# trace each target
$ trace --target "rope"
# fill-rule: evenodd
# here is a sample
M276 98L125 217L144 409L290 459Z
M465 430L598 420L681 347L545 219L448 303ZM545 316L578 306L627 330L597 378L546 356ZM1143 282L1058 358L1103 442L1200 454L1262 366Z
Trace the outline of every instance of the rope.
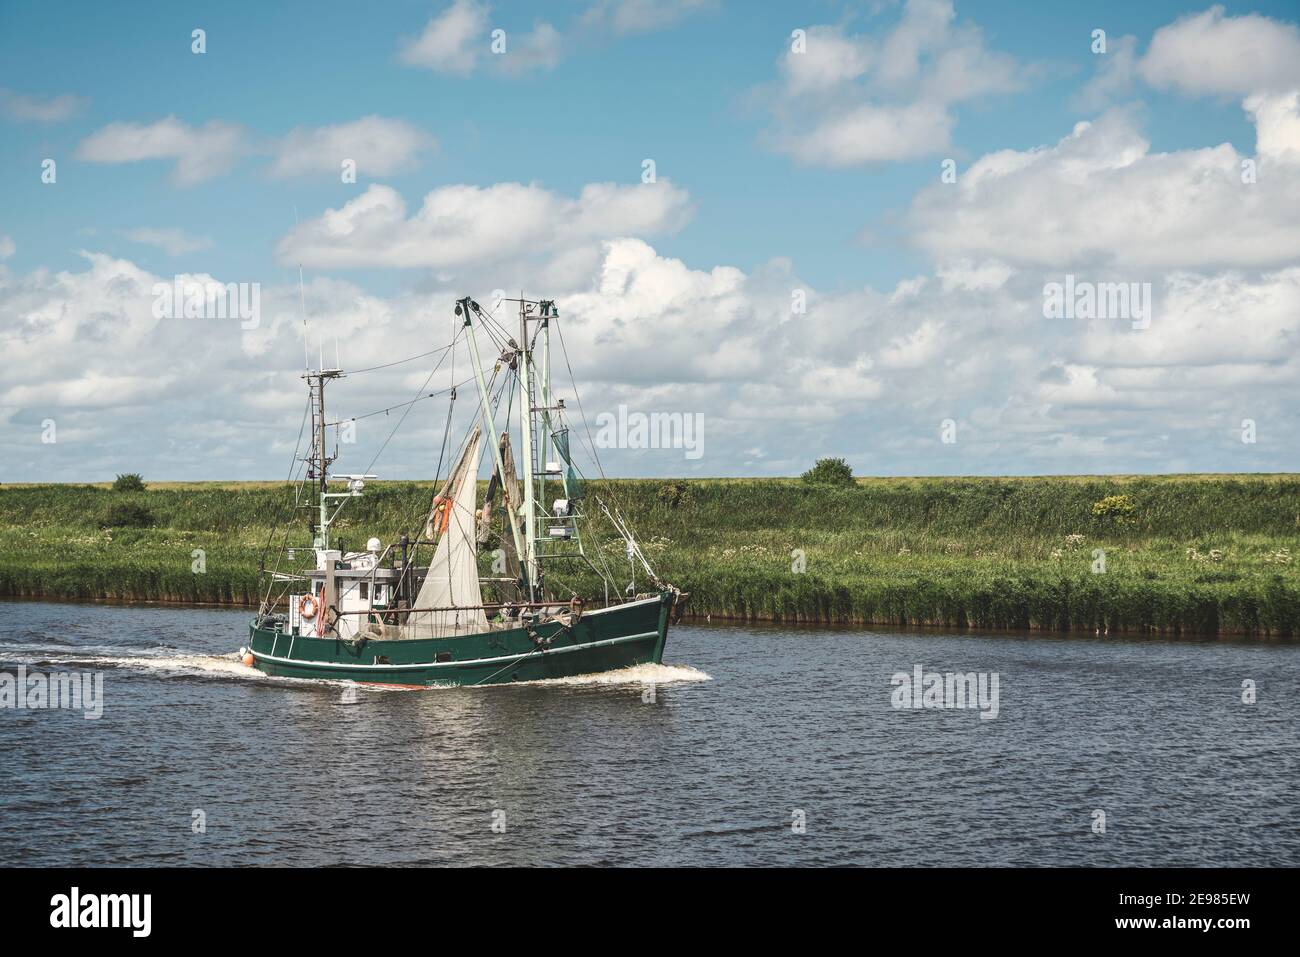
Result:
M371 460L365 471L368 473L374 465L400 427L401 427L415 402L420 401L425 398L429 398L441 393L436 392L423 396L417 395L417 397L405 404L406 408L402 415ZM444 350L443 355L438 362L430 372L420 389L419 392L423 392L446 358L450 347L448 350ZM442 392L449 392L454 396L458 385L453 385L447 390L442 390ZM361 418L363 418L380 413L371 413ZM389 410L382 410L386 413ZM454 339L452 345L456 342Z
M474 686L480 685L507 670L520 664L533 655L545 650L545 646L541 645L537 645L533 650L515 661L508 664L482 679L474 683Z
M463 380L447 388L419 395L411 400L367 413L348 417L334 422L327 423L327 427L337 427L346 422L359 420L380 415L385 415L400 408L408 408L416 403L427 399L449 394L474 381L472 378ZM430 380L427 378L423 389ZM433 372L437 371L436 366Z
M595 444L582 404L581 398L572 369L558 316L552 317L559 338L561 349L570 378L586 438L586 446L589 451L614 505L614 512L617 513L624 527L620 526L598 495L594 496L610 520L611 524L622 538L633 545L643 564L653 580L658 584L660 579L651 568L633 539L627 532L614 488L604 471L598 455L595 450ZM610 585L614 585L613 574L597 542L596 548L597 554L609 577L604 580ZM582 479L588 480L580 466L570 462Z
M418 359L427 357L439 352L444 352L450 349L454 346L454 341L451 345L413 356L383 364L356 370L350 370L347 375L352 376L371 371L386 369L400 364Z
M311 403L308 396L300 426L300 431L297 438L289 472L286 478L286 484L292 482L295 474L306 464L299 459L298 453L300 448ZM279 570L279 551L276 560L261 607L258 615L265 614L268 610L267 605L274 587L274 574ZM268 536L259 560L259 567L265 569L266 559L275 536L276 528L272 527L268 532ZM294 512L298 508L303 482L300 481L294 495ZM285 542L287 543L288 530L286 525Z

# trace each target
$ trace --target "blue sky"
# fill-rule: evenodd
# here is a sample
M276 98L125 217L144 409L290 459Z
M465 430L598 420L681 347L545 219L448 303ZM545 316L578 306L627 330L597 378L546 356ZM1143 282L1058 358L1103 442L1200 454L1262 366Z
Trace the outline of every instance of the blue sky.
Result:
M596 40L553 71L523 79L497 76L448 77L414 71L397 61L397 39L417 34L440 4L386 3L361 14L353 3L213 4L200 13L169 3L135 5L131 16L101 4L67 4L68 16L55 16L46 4L6 4L0 40L6 86L69 90L92 100L82 115L56 129L10 125L0 152L7 176L6 229L25 236L13 266L68 266L85 241L80 230L126 228L165 219L207 223L215 245L192 265L271 280L274 244L293 222L295 205L303 216L346 199L351 188L329 182L269 183L250 161L203 189L166 189L164 160L129 168L84 166L63 178L54 205L36 177L20 175L49 154L70 153L87 133L115 119L146 121L174 114L192 123L234 120L269 138L296 126L329 124L374 113L404 118L439 137L439 150L429 164L383 181L410 195L444 183L538 182L569 193L592 181L637 181L646 156L694 195L701 211L689 227L656 248L695 263L723 262L749 268L777 256L793 258L809 281L828 288L890 282L919 268L922 260L888 240L866 245L858 238L865 227L888 238L890 215L934 175L934 159L862 169L806 169L754 145L766 122L751 90L773 81L774 65L796 25L846 20L869 30L898 16L889 4L873 17L870 4L806 4L795 18L788 3L721 4L655 33ZM993 45L1043 67L1031 90L962 109L953 154L959 159L1002 148L1024 149L1059 138L1071 98L1094 68L1088 37L1095 27L1147 35L1192 8L1180 3L1017 4L985 2L958 7L982 25ZM1235 102L1187 102L1176 95L1148 95L1153 149L1175 149L1225 140L1249 149L1254 133ZM528 30L542 12L562 23L580 13L580 4L502 4L491 21L509 30ZM1292 4L1227 4L1229 11L1285 15ZM190 33L198 25L209 33L208 54L191 54Z
M225 377L210 395L193 395L195 376L178 370L175 393L124 388L117 403L113 383L167 369L173 337L139 338L128 355L93 349L77 368L42 358L34 314L49 320L50 301L86 301L49 277L87 273L86 251L159 279L193 273L275 289L296 285L295 221L309 225L377 187L396 192L412 214L427 195L446 187L519 183L571 201L590 183L637 188L645 157L683 197L661 220L614 223L592 243L643 238L659 264L677 260L695 277L734 267L744 278L740 292L711 285L693 315L677 289L634 310L647 329L622 345L641 348L654 324L680 335L711 327L700 344L724 357L737 350L737 322L767 333L743 348L767 355L729 371L675 362L635 388L613 373L634 357L587 365L588 404L704 412L714 438L702 462L628 449L605 457L618 474L793 474L817 454L846 454L860 471L900 474L1295 469L1294 389L1280 373L1288 357L1237 356L1216 392L1259 387L1257 396L1190 421L1188 382L1216 363L1156 350L1147 359L1163 378L1164 404L1136 386L1124 345L996 327L997 305L955 298L989 287L942 277L1003 263L1029 291L1028 313L1045 275L1107 266L1097 277L1150 280L1176 303L1193 294L1168 285L1189 269L1205 283L1238 281L1268 289L1281 318L1260 335L1294 346L1289 243L1253 259L1197 250L1156 260L1101 241L1045 262L981 236L949 246L917 223L947 157L963 172L984 157L1057 148L1078 123L1110 115L1123 130L1095 147L1120 149L1133 130L1147 142L1144 163L1164 153L1197 166L1199 152L1227 144L1238 158L1257 155L1257 120L1242 104L1255 92L1285 98L1295 73L1285 62L1297 18L1294 3L1181 4L957 2L953 17L930 16L930 48L997 58L1006 75L982 94L925 92L938 52L902 84L889 85L872 71L914 9L894 3L632 3L466 4L507 36L508 52L495 63L482 29L465 42L474 65L455 72L402 55L405 44L427 35L452 4L6 4L0 11L0 237L7 237L0 279L0 330L30 350L20 382L0 383L0 442L11 455L2 481L95 479L130 468L161 478L271 478L263 451L296 427L296 411L238 406L263 381L248 369L293 368L291 315L275 337L191 336L197 348L216 348ZM575 321L602 342L601 324L630 306L592 300L595 280L493 254L393 267L335 250L306 263L307 277L405 314L416 300L552 279L530 293L573 297ZM427 144L377 175L362 163L355 184L323 171L273 175L291 134L353 123L378 116ZM875 159L872 144L811 158L792 142L816 143L863 103L883 102L948 123L947 142L919 142L903 156ZM131 131L97 150L86 145L112 124L132 124L135 136L172 116L185 137L211 123L238 130L239 144L218 171L178 183L175 158L129 159ZM796 27L860 50L871 67L798 95L784 62ZM919 368L896 362L906 343L949 337L940 326L967 308L986 311L988 363L963 373L969 342ZM782 345L791 333L764 326L792 287L808 289L827 321L791 341L818 343L806 356ZM1062 401L1044 403L1042 429L1016 417L1032 382L1056 369L1084 390L1071 417ZM1134 66L1107 96L1080 101L1124 36L1133 37ZM1003 217L1011 200L975 197L948 220L956 231ZM507 67L542 24L554 32L542 65ZM215 401L233 435L209 447L192 438ZM41 447L37 422L62 419L86 444ZM1219 334L1187 312L1165 319L1172 341ZM1245 47L1201 69L1180 59L1199 43ZM898 287L920 276L947 296L907 307ZM1199 15L1204 28L1170 35L1163 60L1151 52L1156 32ZM1269 445L1234 441L1240 419L1264 417ZM996 375L999 354L1024 354L1022 389ZM802 410L764 424L743 411L768 402ZM415 474L425 467L417 448L397 447L394 469ZM94 343L83 315L50 342ZM153 424L170 437L171 452L136 442ZM947 417L959 425L956 449L934 441ZM400 355L405 327L399 317L382 334ZM381 404L404 393L401 384L356 397ZM1291 184L1272 180L1273 206L1295 199ZM1093 29L1107 30L1109 54L1089 50ZM74 381L99 368L93 401ZM57 184L40 181L43 159L57 160ZM191 53L192 29L206 30L207 53ZM1150 415L1165 407L1145 433L1130 413ZM1225 232L1253 230L1248 209ZM1264 362L1269 376L1240 374L1250 361ZM555 253L582 260L588 250L567 244ZM792 428L808 443L795 455L788 447ZM969 391L951 385L962 374L974 377ZM820 39L805 56L825 56ZM1192 212L1185 229L1205 229Z

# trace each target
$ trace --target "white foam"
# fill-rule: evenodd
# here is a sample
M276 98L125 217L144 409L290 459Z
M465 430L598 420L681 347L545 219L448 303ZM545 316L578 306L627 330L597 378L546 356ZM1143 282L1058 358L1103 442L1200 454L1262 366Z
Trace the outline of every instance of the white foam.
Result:
M5 657L31 667L74 667L86 669L103 668L117 668L188 675L223 677L238 680L264 680L271 677L244 664L237 652L224 655L209 655L160 652L156 654L144 653L125 655L96 653L98 648L89 653L78 653L64 649L55 650L33 649L29 647L21 654L8 653Z
M272 676L244 664L238 652L221 655L183 654L161 649L156 653L140 653L128 655L103 654L98 647L79 654L66 648L43 649L27 646L17 656L11 652L4 657L29 666L93 668L115 668L250 681L286 682L299 685L351 686L366 691L434 690L461 687L451 683L429 685L422 688L384 684L379 682L356 682L349 679L324 679ZM621 669L582 675L515 682L509 682L509 686L530 685L657 685L711 681L711 675L687 665L642 664ZM479 687L499 687L503 685L488 685Z
M623 684L646 685L699 682L713 680L706 672L685 665L641 664L621 669L582 675L509 683L513 685L547 685L551 684L566 685L616 685Z

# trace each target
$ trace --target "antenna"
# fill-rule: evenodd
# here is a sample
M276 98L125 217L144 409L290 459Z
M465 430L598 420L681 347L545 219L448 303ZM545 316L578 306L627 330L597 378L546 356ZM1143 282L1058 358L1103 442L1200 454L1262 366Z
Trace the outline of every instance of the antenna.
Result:
M308 331L307 319L305 309L305 293L303 283L303 273L301 264L299 264L300 296L300 304L303 326L304 360L305 369L309 370Z
M300 305L303 328L304 356L304 365L305 371L310 371L307 319L305 307L305 295L302 262L298 263L300 293ZM296 205L293 207L296 233L299 224Z

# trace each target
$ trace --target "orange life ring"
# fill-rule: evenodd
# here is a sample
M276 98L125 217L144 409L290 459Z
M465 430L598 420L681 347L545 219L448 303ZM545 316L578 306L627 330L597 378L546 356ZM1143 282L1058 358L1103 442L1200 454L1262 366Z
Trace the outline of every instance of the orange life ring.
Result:
M313 595L303 595L300 600L299 609L300 615L303 619L310 620L316 616L318 609L318 603Z

